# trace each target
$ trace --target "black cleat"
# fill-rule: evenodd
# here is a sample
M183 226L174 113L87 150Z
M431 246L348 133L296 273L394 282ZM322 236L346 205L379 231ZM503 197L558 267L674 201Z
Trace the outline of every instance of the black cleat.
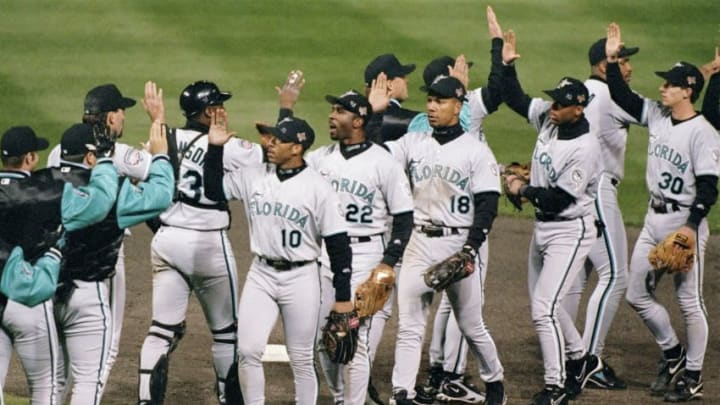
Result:
M367 393L367 397L373 404L378 405L385 405L385 404L382 400L377 390L372 383L372 379L370 377L368 384Z
M436 397L438 401L445 402L474 404L481 403L485 400L485 394L481 393L474 385L465 381L462 375L455 375L457 378L452 379L448 376L442 384Z
M664 355L658 363L658 375L655 381L651 385L650 390L652 396L662 396L669 390L673 388L680 378L685 369L686 361L686 352L684 348L681 348L681 353L679 357L672 359L665 359Z
M565 390L569 398L573 399L579 395L582 391L591 376L602 369L602 363L598 357L588 353L580 359L576 360L568 360L566 363L566 373Z
M613 390L623 390L627 388L627 384L623 380L616 376L614 369L605 362L607 361L600 359L602 365L602 369L592 374L588 380L587 388L593 388Z
M413 401L412 400L407 398L408 394L406 390L401 390L394 393L393 394L389 401L389 405L413 405Z
M505 393L503 381L498 381L496 382L492 382L486 383L486 395L484 405L507 405L507 397Z
M667 402L685 402L696 399L701 399L703 396L703 386L702 377L697 381L687 375L683 375L679 380L673 390L669 391L665 394L664 399Z
M534 395L529 405L568 405L568 396L564 389L553 385L547 385L543 390Z

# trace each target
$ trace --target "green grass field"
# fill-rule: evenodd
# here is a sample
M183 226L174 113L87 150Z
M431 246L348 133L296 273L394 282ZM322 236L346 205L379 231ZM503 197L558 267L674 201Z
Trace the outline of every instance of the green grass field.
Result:
M83 97L90 87L114 81L127 95L141 99L144 80L155 80L165 91L169 122L183 124L176 99L181 89L192 80L208 79L233 92L234 98L226 104L234 127L241 136L256 140L252 125L255 120L274 120L277 102L273 86L281 83L289 70L299 68L306 73L307 83L297 114L311 121L323 143L329 107L322 96L361 87L364 67L371 58L383 52L395 52L404 63L416 63L420 71L429 60L440 55L465 53L475 64L471 71L471 86L483 85L488 72L489 43L485 19L486 1L449 0L285 1L156 2L0 1L0 54L3 58L0 68L0 130L16 124L30 124L42 135L57 140L64 129L80 118ZM632 86L643 94L657 97L660 80L652 73L682 59L699 65L709 60L720 39L716 0L652 0L641 4L622 0L593 1L505 0L493 5L504 29L512 28L518 33L519 75L529 95L540 95L542 89L552 88L564 74L584 79L589 73L586 53L590 44L603 35L610 21L620 23L627 43L642 49L633 59L635 70ZM533 146L535 133L523 119L504 107L485 122L489 141L500 161L527 160ZM635 225L642 223L647 197L644 184L645 130L633 127L628 145L626 176L620 195L626 222ZM126 142L137 144L146 136L147 119L140 105L127 111ZM420 72L410 75L411 94L406 106L424 109ZM720 226L720 214L711 214L713 228ZM514 215L507 204L502 206L503 214Z

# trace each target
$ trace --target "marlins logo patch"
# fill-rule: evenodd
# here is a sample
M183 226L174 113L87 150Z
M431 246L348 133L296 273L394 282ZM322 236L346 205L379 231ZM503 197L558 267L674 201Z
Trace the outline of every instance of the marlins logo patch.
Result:
M124 156L123 161L129 166L138 166L142 162L144 158L142 152L138 150L134 149L128 149Z
M583 182L585 178L585 176L584 172L580 169L574 169L572 173L572 179L575 184L578 189Z
M716 162L718 162L720 159L720 150L718 149L714 149L711 151L712 159Z
M494 176L498 176L499 174L499 172L498 167L496 163L489 163L490 170L491 172Z

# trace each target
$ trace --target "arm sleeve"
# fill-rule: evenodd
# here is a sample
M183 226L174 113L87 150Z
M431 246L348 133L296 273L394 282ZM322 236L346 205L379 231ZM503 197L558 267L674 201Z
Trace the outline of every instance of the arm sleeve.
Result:
M278 122L279 122L286 118L292 118L294 115L293 110L288 108L280 108L279 110L277 123Z
M696 197L690 209L690 213L687 224L694 229L697 229L702 219L706 217L712 206L716 203L718 195L717 182L718 184L718 177L713 175L702 175L696 177Z
M500 38L493 38L491 44L491 68L489 73L487 86L482 88L482 96L483 102L489 114L497 110L502 102L502 80L503 75L502 54L503 40Z
M366 126L365 130L367 139L377 144L381 144L384 140L382 138L381 134L381 130L383 119L383 113L373 113L370 118Z
M325 243L330 262L330 266L333 273L333 285L335 289L335 297L336 301L350 301L351 291L350 283L352 274L351 266L352 260L352 253L349 242L349 238L346 231L323 238Z
M575 198L565 191L559 188L545 188L529 186L523 186L521 189L520 194L529 200L532 205L536 207L544 213L553 214L558 214L575 202Z
M166 155L156 155L153 159L150 169L148 180L135 185L128 181L125 181L118 196L117 210L118 224L120 228L127 228L152 218L163 212L172 202L174 187L174 176L172 167Z
M618 63L607 63L607 68L606 75L608 87L612 98L614 102L639 122L641 122L645 102L643 98L632 92L630 88L622 77Z
M413 223L413 211L393 215L393 219L390 240L385 250L382 262L392 267L394 267L401 257L408 242L412 231Z
M113 207L118 193L118 175L111 159L104 158L99 160L92 172L89 183L85 186L76 188L67 182L64 187L61 208L62 222L66 230L71 231L81 229L104 219Z
M702 113L711 124L718 130L720 130L720 73L713 74L709 81L702 107Z
M54 295L60 270L61 258L60 252L53 248L48 251L33 264L25 261L23 249L16 246L12 251L3 269L0 285L0 292L12 300L27 306L31 307L49 299Z
M481 192L473 195L474 205L474 213L473 222L470 228L466 243L471 246L474 250L478 249L486 239L491 229L494 220L497 215L498 207L499 193L495 192Z
M203 166L204 194L208 199L219 202L226 201L226 197L223 188L223 156L224 146L208 145L208 149Z
M528 118L528 113L531 101L531 99L523 90L517 77L517 73L514 65L502 66L502 88L501 86L502 100L514 111L524 117Z

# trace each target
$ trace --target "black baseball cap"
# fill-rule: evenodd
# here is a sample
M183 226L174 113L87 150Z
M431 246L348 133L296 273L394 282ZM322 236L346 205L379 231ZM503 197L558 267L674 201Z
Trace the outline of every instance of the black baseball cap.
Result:
M32 129L28 126L17 126L9 128L3 135L1 142L2 157L14 157L21 156L30 152L45 150L49 145L49 143L46 139L38 137Z
M455 58L448 56L443 56L435 59L430 62L425 68L423 72L423 79L426 86L428 86L433 82L436 77L443 75L449 75L449 70L448 66L454 66L455 62ZM473 62L468 62L468 67L472 67Z
M593 43L588 52L589 62L591 66L593 66L599 63L607 58L606 53L606 46L607 38L602 38ZM622 47L619 52L618 55L619 58L625 58L629 56L633 55L639 52L639 47Z
M404 77L414 71L416 67L415 64L402 65L394 54L389 53L378 56L367 65L364 75L366 87L370 87L372 82L381 72L385 73L388 79L392 79L398 77Z
M295 117L287 117L282 120L274 127L261 124L256 124L256 128L260 134L269 134L274 136L283 142L290 142L302 145L303 149L306 150L312 146L315 136L314 131L306 121Z
M338 97L330 95L326 95L325 99L331 104L337 104L342 106L346 110L354 113L367 121L368 117L372 114L372 108L367 98L365 97L355 90L351 90Z
M586 107L589 101L589 93L587 88L582 81L571 77L564 77L559 82L555 89L542 91L551 97L553 101L565 107L574 105Z
M433 95L442 98L455 98L462 101L465 101L466 90L461 81L454 77L442 75L435 78L429 86L422 86L420 90L429 94L427 95Z
M84 103L84 114L96 114L124 109L134 106L136 103L135 99L124 97L114 84L105 84L94 88L87 93Z
M95 143L95 139L93 131L93 127L89 124L83 123L79 123L73 125L64 132L61 139L61 157L80 155L83 155L89 151L93 151L96 150Z
M669 83L673 85L685 88L690 88L693 90L692 95L692 102L694 102L698 97L704 85L704 79L700 70L695 66L682 60L673 66L670 70L664 72L662 71L654 72L660 77L664 79Z

